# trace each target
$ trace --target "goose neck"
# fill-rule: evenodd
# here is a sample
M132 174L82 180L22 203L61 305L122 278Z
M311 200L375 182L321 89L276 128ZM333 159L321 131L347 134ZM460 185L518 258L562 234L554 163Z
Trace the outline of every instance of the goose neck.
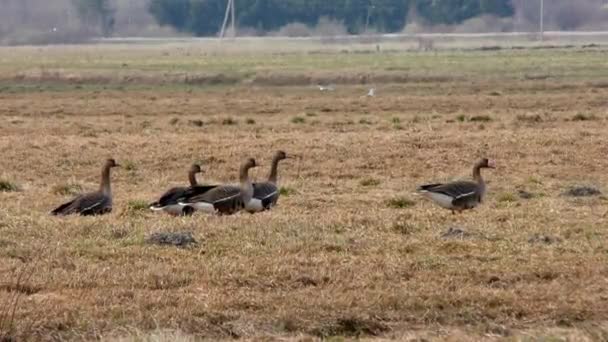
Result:
M476 164L473 169L473 179L477 181L479 184L483 184L483 179L481 175L481 166L480 164Z
M188 175L189 181L191 186L195 186L197 185L196 172L190 170Z
M105 166L102 170L100 186L100 191L107 195L111 195L111 189L110 172L110 168L109 166Z
M271 166L270 172L268 177L268 181L274 184L276 184L278 179L278 166L280 159L278 158L273 158L273 160Z

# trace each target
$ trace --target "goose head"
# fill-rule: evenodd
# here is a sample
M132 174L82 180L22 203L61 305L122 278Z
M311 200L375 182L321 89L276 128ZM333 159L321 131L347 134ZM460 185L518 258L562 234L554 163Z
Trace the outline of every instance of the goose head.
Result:
M190 169L190 173L195 173L193 174L202 173L202 170L200 165L198 164L193 164Z
M495 161L487 158L484 158L480 160L478 164L479 168L487 168L494 169L496 168L496 164Z
M111 158L109 159L107 159L104 166L108 169L116 167L120 167L120 165L114 160L116 159Z
M280 150L275 153L274 159L278 161L287 159L291 157L286 154L287 153L281 150Z
M258 166L254 158L247 158L243 164L243 168L247 170Z

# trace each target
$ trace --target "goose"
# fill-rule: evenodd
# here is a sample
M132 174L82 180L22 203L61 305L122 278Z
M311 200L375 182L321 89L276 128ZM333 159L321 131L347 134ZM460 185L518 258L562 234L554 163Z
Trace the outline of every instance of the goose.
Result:
M470 181L457 181L444 184L440 183L424 185L418 187L417 192L427 198L433 201L440 206L447 209L452 210L452 213L474 208L481 203L486 191L486 186L480 171L483 168L495 169L495 161L483 158L474 165L473 172L473 176L474 182Z
M268 210L277 203L280 193L277 185L278 171L278 165L280 161L289 158L284 151L277 151L272 159L272 163L268 179L266 182L254 183L253 186L254 191L252 199L247 204L245 209L249 212L252 213Z
M375 95L375 88L370 88L366 96L369 97L374 97Z
M242 163L239 171L240 181L240 185L225 185L217 186L211 189L200 189L196 187L187 190L182 197L178 201L180 205L187 206L196 211L201 211L211 213L217 213L227 215L233 214L244 208L246 203L250 201L254 192L253 186L249 177L249 170L257 166L255 159L249 158Z
M80 195L68 202L63 204L52 211L51 210L51 215L60 216L78 214L82 216L103 215L112 211L112 196L110 180L110 170L115 167L119 167L119 166L114 159L107 159L102 169L100 187L98 191Z
M199 164L193 164L188 171L188 176L190 184L190 187L175 187L170 189L163 194L158 201L154 202L149 205L149 208L154 211L164 211L172 215L188 215L192 213L191 208L180 205L178 201L185 193L189 189L197 187L200 194L215 187L214 185L204 186L198 185L196 178L196 174L203 172Z
M320 84L318 86L319 90L323 92L327 91L331 91L330 92L335 90L335 87L332 85L325 86Z

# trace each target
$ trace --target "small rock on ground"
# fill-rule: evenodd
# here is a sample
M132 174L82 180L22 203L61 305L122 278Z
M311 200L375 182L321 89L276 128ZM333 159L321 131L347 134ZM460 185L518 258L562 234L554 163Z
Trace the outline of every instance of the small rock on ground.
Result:
M463 239L471 236L471 234L460 228L450 227L447 231L441 234L441 238L446 239Z
M576 187L572 187L566 191L562 194L563 196L576 197L582 197L597 196L602 194L600 190L596 188L588 186L574 186Z
M535 197L535 195L534 194L524 190L519 190L518 193L519 197L523 199L531 199Z
M179 247L185 247L197 243L193 236L191 232L158 232L150 235L145 241L150 244L165 245L169 245Z

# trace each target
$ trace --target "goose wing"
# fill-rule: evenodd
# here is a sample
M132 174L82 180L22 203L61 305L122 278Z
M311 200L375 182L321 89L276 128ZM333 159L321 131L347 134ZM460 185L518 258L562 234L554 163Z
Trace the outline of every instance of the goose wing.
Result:
M204 202L214 204L220 203L233 200L236 198L240 198L241 192L240 188L237 186L209 186L208 188L194 189L189 189L184 195L180 202L188 204L199 202Z
M153 207L160 208L165 207L169 205L173 205L178 203L178 199L181 198L187 189L186 187L174 187L165 192L160 198L159 200L150 204L149 207Z
M193 186L186 189L180 198L183 199L193 198L204 194L218 187L218 185L196 185L198 186Z
M110 197L100 192L89 193L81 195L55 209L50 213L53 215L64 215L79 214L83 216L99 215L111 212L112 209Z
M468 198L477 196L479 189L478 184L473 182L467 181L458 181L444 184L441 183L424 185L417 190L424 192L430 192L442 194L451 197L455 200Z
M266 209L272 205L276 204L279 196L279 190L275 184L268 182L263 182L261 183L254 183L253 185L254 191L253 198L257 199L261 201L264 208Z
M245 207L241 194L241 190L239 186L225 185L223 186L217 186L209 189L203 193L188 197L180 201L180 204L189 205L197 203L207 203L212 204L215 210L222 214L232 214L240 210Z

